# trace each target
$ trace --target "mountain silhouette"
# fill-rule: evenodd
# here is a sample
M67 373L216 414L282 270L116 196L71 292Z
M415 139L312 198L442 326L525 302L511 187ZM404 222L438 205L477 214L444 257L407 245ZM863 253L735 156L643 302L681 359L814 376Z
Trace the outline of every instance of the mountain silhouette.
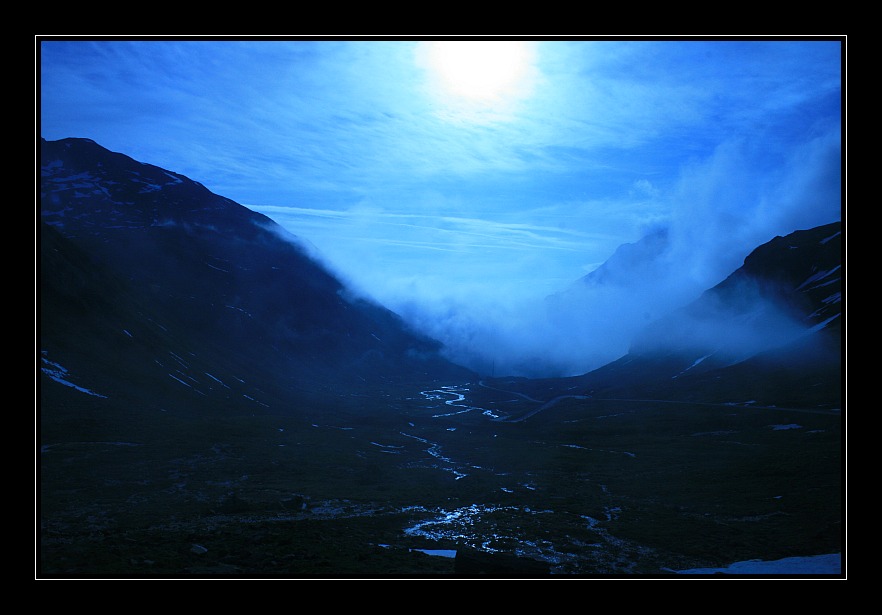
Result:
M842 323L844 319L841 283L843 275L841 221L775 238L751 251L740 268L694 301L648 324L634 338L626 355L584 375L556 380L540 379L524 387L531 390L573 390L603 398L636 398L832 409L839 409L842 402Z
M76 367L70 378L80 378L96 390L108 391L143 386L153 393L188 394L265 404L285 398L285 389L299 393L345 394L404 379L426 379L469 372L440 358L440 344L409 329L395 313L353 294L299 243L268 218L215 194L188 178L110 151L85 138L41 143L40 341L43 360ZM43 393L59 383L44 380Z

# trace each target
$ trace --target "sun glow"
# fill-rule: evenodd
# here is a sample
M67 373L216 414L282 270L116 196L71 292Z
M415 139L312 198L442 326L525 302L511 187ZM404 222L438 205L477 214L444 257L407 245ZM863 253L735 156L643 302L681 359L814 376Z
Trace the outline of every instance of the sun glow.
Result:
M534 69L534 43L522 41L484 40L480 41L435 41L422 43L418 62L429 72L434 92L447 106L469 107L473 110L480 108L503 111L529 95Z

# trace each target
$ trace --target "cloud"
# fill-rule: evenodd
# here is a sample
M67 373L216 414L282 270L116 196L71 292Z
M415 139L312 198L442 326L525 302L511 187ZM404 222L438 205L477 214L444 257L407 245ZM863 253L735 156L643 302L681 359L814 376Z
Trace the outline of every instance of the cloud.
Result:
M390 307L417 328L445 344L449 358L485 373L537 376L583 374L625 354L643 327L693 300L733 272L753 249L777 236L840 219L839 134L834 124L797 143L781 144L775 157L756 154L763 137L730 139L718 145L709 157L686 164L670 189L663 191L647 179L634 180L621 200L571 202L521 212L470 214L463 201L428 192L409 210L386 209L367 200L342 211L313 208L254 207L311 240L335 272L358 291ZM635 240L616 251L623 228L629 228ZM606 263L583 282L577 272L590 272L592 263Z
M632 343L632 349L641 352L660 352L713 354L716 359L732 363L746 359L760 352L784 345L807 333L808 329L783 307L774 304L752 279L730 278L723 293L704 293L699 300L656 321L640 331Z
M709 158L684 168L674 196L671 223L672 255L682 266L681 275L707 283L721 280L740 264L749 251L777 236L839 220L841 215L841 137L838 125L831 125L819 134L812 134L806 139L776 146L779 151L770 156L762 150L767 146L767 135L761 134L751 138L737 138L721 143Z
M651 182L645 179L640 179L635 181L629 194L633 196L639 196L652 198L660 196L660 190L654 187Z
M446 344L452 357L478 369L525 376L578 374L586 372L626 354L634 338L649 324L693 300L737 269L752 250L775 237L840 219L839 127L833 127L782 150L776 170L770 173L752 151L756 144L739 138L721 144L708 159L686 166L671 197L671 215L654 229L664 229L663 240L635 242L628 250L620 251L604 265L605 276L571 284L548 301L531 300L527 295L514 293L495 303L479 292L447 301L442 307L412 303L405 307L406 316ZM743 321L706 318L681 328L689 330L696 344L724 338L739 357L798 333L800 327L766 304L756 303ZM750 318L762 312L762 328Z
M528 94L503 113L486 112L487 123L471 123L442 108L418 59L418 41L53 41L41 43L41 130L46 138L88 137L108 148L196 179L214 192L267 214L305 242L342 280L393 309L448 345L451 356L503 371L586 371L625 352L634 332L661 313L689 300L736 269L750 250L775 236L838 218L841 156L841 57L837 41L536 41ZM616 283L583 288L581 298L549 315L545 297L570 290L580 278L608 260L618 247L661 229L667 232L668 247L651 262L620 273Z

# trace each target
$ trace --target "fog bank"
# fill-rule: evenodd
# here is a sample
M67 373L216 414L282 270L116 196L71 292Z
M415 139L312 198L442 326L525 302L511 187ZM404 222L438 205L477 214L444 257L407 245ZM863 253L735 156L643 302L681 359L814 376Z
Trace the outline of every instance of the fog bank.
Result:
M572 202L503 214L498 203L482 217L462 215L478 205L432 192L422 196L414 212L365 202L344 211L275 207L251 208L266 214L293 233L352 290L393 310L415 329L442 342L448 359L486 375L540 377L584 374L624 355L641 329L694 300L734 272L754 249L774 238L842 219L840 125L821 122L805 137L786 144L765 141L762 134L730 139L715 147L710 155L684 164L671 188L662 191L647 180L638 181L618 200ZM758 330L729 330L730 340L754 341L744 353L792 335L792 323L777 314ZM705 339L716 334L714 319L704 319L699 326ZM754 314L771 313L771 306L757 306Z
M623 356L638 333L648 325L692 301L730 275L756 247L778 236L841 219L840 149L838 127L793 148L784 168L770 175L750 157L751 144L735 140L719 146L711 158L684 169L670 205L670 216L647 223L644 236L619 248L599 268L552 293L532 293L529 284L519 287L491 277L465 285L453 281L463 278L463 272L450 272L450 282L413 279L400 286L351 269L348 273L355 284L382 301L418 329L443 342L450 359L487 375L553 376L582 374ZM730 344L735 355L748 355L789 340L800 333L802 328L774 307L758 299L749 288L742 297L756 299L751 306L743 306L740 325L728 314L703 314L699 321L685 322L682 315L677 327L687 335L670 337L680 344Z

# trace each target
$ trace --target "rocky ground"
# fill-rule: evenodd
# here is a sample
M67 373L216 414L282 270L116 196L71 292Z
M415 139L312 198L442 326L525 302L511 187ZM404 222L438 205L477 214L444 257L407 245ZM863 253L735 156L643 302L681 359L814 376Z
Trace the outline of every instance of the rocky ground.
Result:
M523 422L495 421L489 413L522 410L526 400L471 392L453 396L413 390L389 398L365 400L343 412L217 416L213 421L172 416L161 428L142 420L109 424L90 419L84 407L58 410L43 432L37 491L36 575L49 578L226 576L268 578L491 576L655 576L681 569L725 566L741 560L808 556L841 551L843 528L841 489L842 418L836 412L812 413L779 409L619 402L568 398ZM458 558L427 555L423 550L456 550Z

